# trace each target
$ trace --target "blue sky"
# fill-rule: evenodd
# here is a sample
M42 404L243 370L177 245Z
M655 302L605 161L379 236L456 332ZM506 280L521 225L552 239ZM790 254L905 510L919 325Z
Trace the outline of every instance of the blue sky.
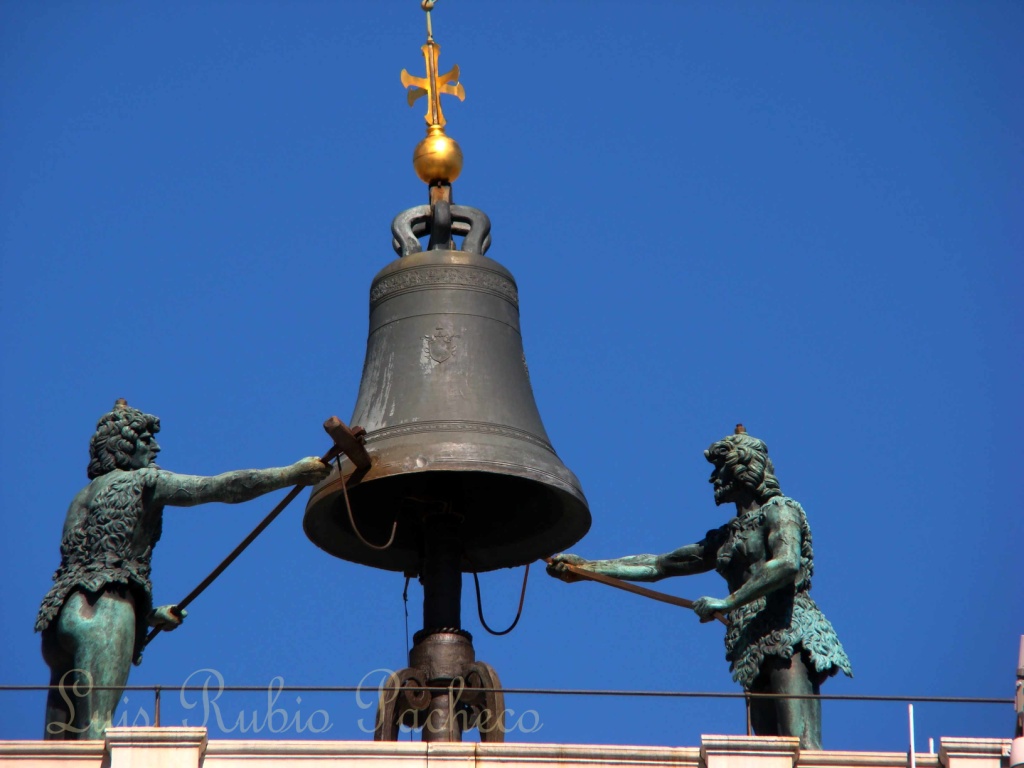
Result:
M1020 571L1021 349L1024 9L1019 3L441 2L433 15L443 68L459 63L468 99L444 108L467 159L454 198L490 214L494 256L516 275L533 389L550 438L589 496L594 527L573 550L591 558L668 550L697 539L728 516L713 504L702 450L740 421L769 444L783 489L806 507L815 537L814 595L844 641L857 677L827 682L825 693L1010 697L1024 616ZM365 351L368 284L391 259L389 223L397 212L426 201L409 159L422 133L422 107L407 108L398 71L420 72L424 21L417 2L7 3L0 8L0 243L3 257L2 558L6 578L0 683L44 684L48 678L31 625L57 560L66 505L86 480L87 444L96 420L119 397L163 419L161 465L188 474L282 465L325 449L324 418L351 415ZM403 666L406 645L401 576L331 559L302 534L303 495L194 606L183 630L154 642L130 683L178 686L196 670L216 669L229 685L354 685L377 668ZM589 584L563 585L534 570L520 627L499 639L480 629L467 582L463 616L478 651L510 687L732 691L719 629L681 610ZM742 733L741 703L509 696L510 708L535 712L540 728L510 740L695 745L701 733ZM257 523L275 499L168 511L153 566L157 602L178 601ZM905 705L825 703L826 747L903 750L907 742ZM918 745L931 736L1012 736L1010 707L918 705ZM323 709L333 738L360 738L373 713L349 697L281 694L277 705L302 721ZM0 693L0 738L37 738L42 731L42 693ZM514 617L521 570L482 576L487 621L500 626ZM236 717L266 711L266 695L225 697L210 737L238 736ZM725 595L724 582L714 574L660 583L680 596ZM164 723L203 719L167 696ZM420 588L410 587L410 633L420 627ZM134 692L122 709L134 718L150 697Z

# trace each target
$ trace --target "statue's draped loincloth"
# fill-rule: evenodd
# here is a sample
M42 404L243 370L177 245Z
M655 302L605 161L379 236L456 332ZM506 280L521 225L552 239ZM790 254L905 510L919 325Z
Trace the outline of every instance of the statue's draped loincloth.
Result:
M143 494L152 469L132 471L115 471L119 476L111 477L91 501L81 521L64 535L61 544L61 563L53 577L53 585L42 601L35 625L35 631L44 631L54 623L69 595L75 590L99 594L109 585L121 584L131 590L135 601L136 632L135 637L135 656L137 660L146 632L148 615L152 608L152 587L150 579L152 549L162 533L162 507L153 507L147 511L143 503Z
M825 678L841 671L852 677L850 662L831 624L806 592L790 592L789 596L777 593L760 598L730 613L730 624L725 638L726 658L730 663L733 679L749 691L752 687L766 656L773 655L789 660L797 650L805 650L813 670Z

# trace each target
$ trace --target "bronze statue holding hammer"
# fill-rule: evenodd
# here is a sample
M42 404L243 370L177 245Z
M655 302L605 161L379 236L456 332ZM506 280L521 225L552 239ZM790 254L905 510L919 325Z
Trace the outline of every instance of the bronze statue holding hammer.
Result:
M702 597L689 605L705 621L727 613L726 654L735 680L749 692L782 695L777 698L751 698L750 721L756 734L798 736L804 749L821 749L821 712L819 694L821 682L840 671L851 676L850 662L833 628L809 595L813 565L811 533L802 505L782 494L765 442L746 434L741 424L734 434L714 443L703 454L714 467L710 477L717 505L733 504L737 515L724 525L708 532L702 540L661 555L637 555L605 560L587 560L572 554L557 555L549 560L548 573L567 582L577 581L591 573L606 578L646 582L716 570L727 582L730 594L724 598Z
M130 407L122 398L99 422L90 443L89 483L74 497L65 519L61 547L61 563L54 575L54 585L42 601L35 628L42 633L42 653L51 670L50 689L47 701L45 739L99 739L110 724L133 660L138 662L148 626L170 631L180 624L185 613L172 604L153 608L150 574L152 549L160 538L164 506L191 506L211 502L240 503L285 487L315 484L329 474L329 465L317 457L305 458L288 467L230 472L211 477L174 474L153 463L160 449L154 435L160 430L159 418Z

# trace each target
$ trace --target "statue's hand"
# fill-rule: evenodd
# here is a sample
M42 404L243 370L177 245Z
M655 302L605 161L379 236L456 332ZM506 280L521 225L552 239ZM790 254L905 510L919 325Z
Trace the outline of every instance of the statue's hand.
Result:
M725 614L732 609L728 601L705 596L695 601L693 605L693 610L700 618L701 623L706 623L714 620L714 614L719 613Z
M291 468L294 474L294 484L299 485L314 485L327 477L331 470L330 465L323 462L320 458L314 457L307 457L293 464Z
M187 611L183 609L179 609L174 605L165 605L157 607L152 610L147 618L148 626L158 628L162 631L172 631L179 626L187 615Z
M572 554L565 553L552 556L547 567L547 573L551 576L567 583L573 583L582 580L581 577L571 572L566 566L571 565L582 567L586 565L589 561L579 556Z

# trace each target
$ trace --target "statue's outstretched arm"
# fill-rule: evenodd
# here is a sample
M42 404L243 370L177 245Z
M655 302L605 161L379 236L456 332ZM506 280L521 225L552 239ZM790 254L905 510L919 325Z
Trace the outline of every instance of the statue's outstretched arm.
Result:
M287 467L252 470L238 470L214 476L181 475L161 470L156 473L154 500L158 504L176 506L192 506L210 502L241 503L278 489L296 485L312 485L325 477L331 469L316 457L309 457Z
M576 555L568 554L555 555L548 566L548 574L570 583L580 579L570 572L564 564L628 581L653 582L667 577L693 574L707 571L713 567L713 562L708 561L706 541L684 546L664 555L643 554L603 560L587 560Z
M658 558L659 567L664 576L683 576L706 572L714 569L718 549L715 542L706 539L699 542L681 547Z

